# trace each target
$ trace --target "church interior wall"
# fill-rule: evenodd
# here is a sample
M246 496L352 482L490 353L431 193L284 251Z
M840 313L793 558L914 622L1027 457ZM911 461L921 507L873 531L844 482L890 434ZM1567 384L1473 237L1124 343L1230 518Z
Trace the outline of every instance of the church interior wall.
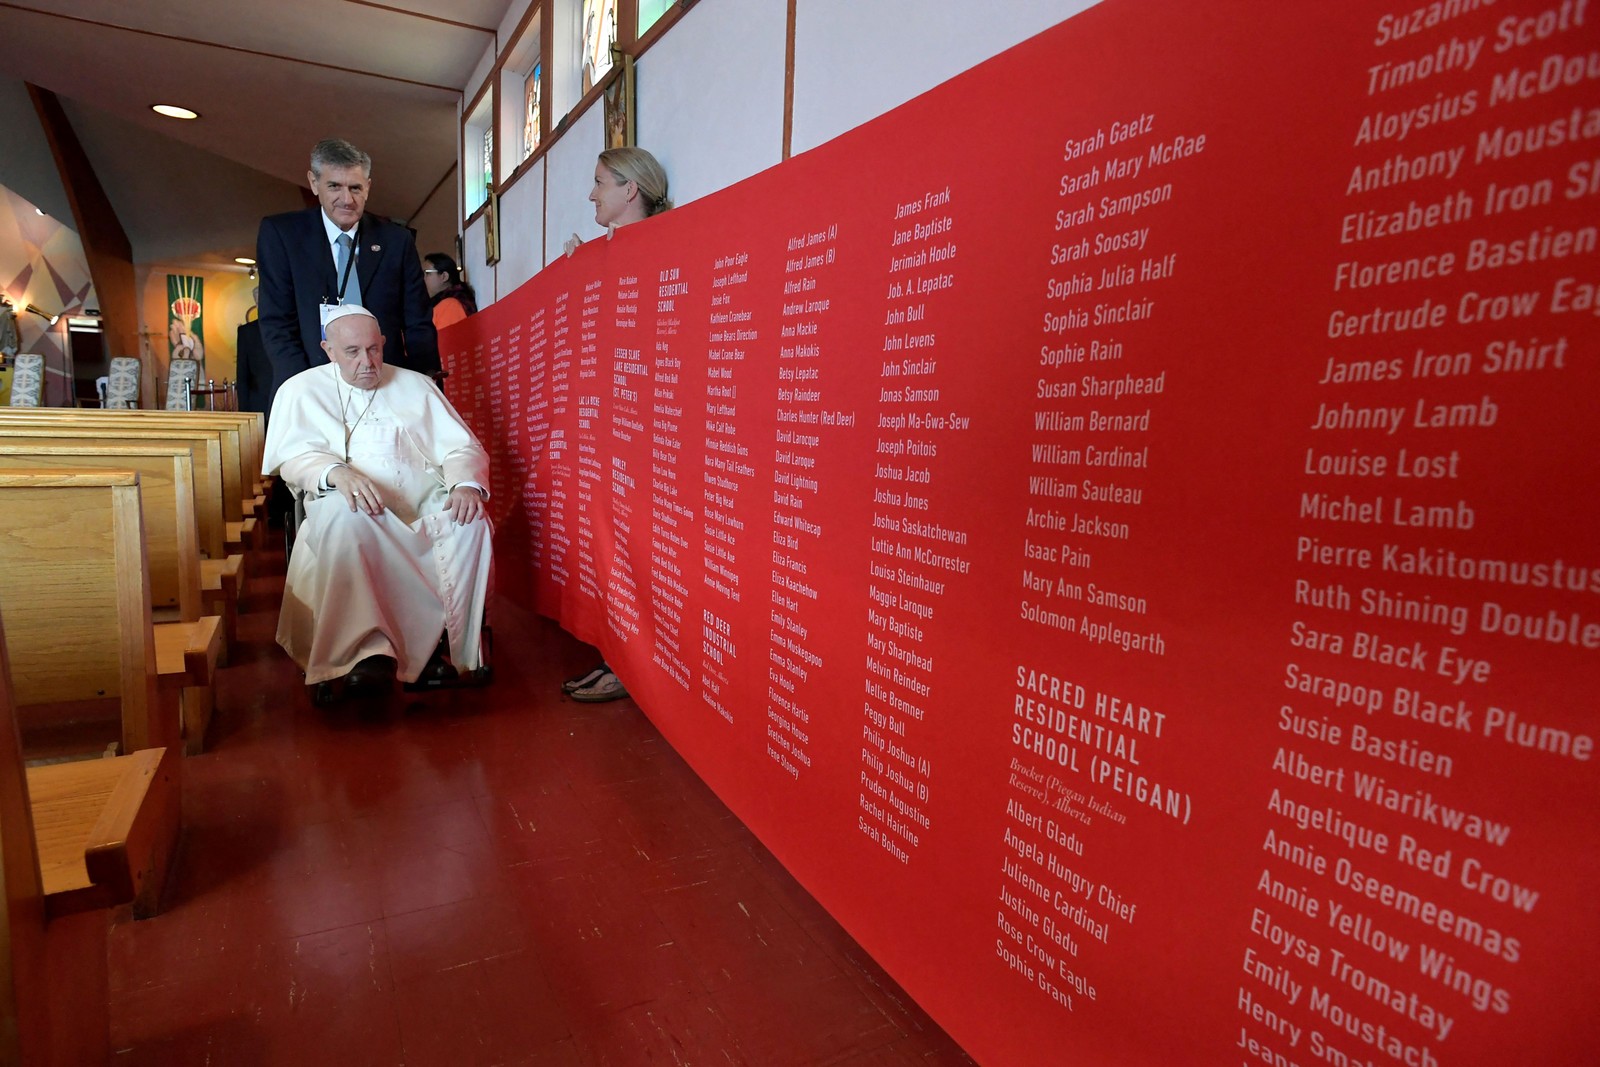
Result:
M775 1L700 0L646 50L636 64L637 143L655 153L669 173L673 199L680 205L727 187L784 160L787 5ZM895 107L939 83L1093 5L1096 0L1016 0L980 5L961 0L808 0L795 6L793 100L788 109L792 154L812 148ZM483 306L502 297L561 254L563 242L573 232L587 240L599 235L587 199L594 158L603 146L603 107L597 99L576 115L562 110L576 100L575 87L562 82L560 56L552 88L559 136L544 153L542 167L528 169L502 188L497 222L502 259L498 266L485 261L484 218L475 216L463 230L464 268ZM464 93L465 103L474 102L493 71L497 49L508 48L527 5L516 4ZM541 263L526 257L529 248L543 248ZM559 17L553 29L562 39Z

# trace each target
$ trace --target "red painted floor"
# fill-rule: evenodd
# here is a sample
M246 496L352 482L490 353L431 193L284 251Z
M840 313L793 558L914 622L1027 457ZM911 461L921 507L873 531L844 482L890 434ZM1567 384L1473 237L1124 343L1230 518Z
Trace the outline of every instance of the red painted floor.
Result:
M546 622L502 605L496 614L497 680L488 690L405 697L369 713L311 709L295 668L272 642L282 571L282 552L257 561L233 665L223 671L208 752L184 763L186 834L164 912L149 921L118 921L110 937L113 1063L163 1065L627 1065L659 1064L844 1065L964 1064L972 1062L849 937L706 788L629 700L589 707L560 697L559 681L590 666L595 654Z

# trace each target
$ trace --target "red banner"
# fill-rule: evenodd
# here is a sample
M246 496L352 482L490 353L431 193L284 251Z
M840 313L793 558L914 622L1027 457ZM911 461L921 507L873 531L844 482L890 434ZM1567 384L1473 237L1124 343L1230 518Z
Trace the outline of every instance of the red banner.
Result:
M590 245L444 337L452 395L493 449L502 587L600 647L666 737L826 906L982 1062L1013 1064L1578 1064L1600 1057L1595 734L1600 648L1596 207L1600 190L1600 12L1584 1L1331 5L1109 1L855 131L741 184Z

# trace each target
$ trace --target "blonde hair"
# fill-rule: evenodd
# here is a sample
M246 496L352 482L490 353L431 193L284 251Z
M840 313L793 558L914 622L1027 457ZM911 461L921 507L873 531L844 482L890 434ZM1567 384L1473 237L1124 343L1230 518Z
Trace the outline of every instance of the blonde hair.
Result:
M637 186L646 206L646 216L652 216L673 208L673 203L668 196L668 180L665 170L649 151L633 146L606 149L599 154L599 162L607 168L619 182L633 182Z

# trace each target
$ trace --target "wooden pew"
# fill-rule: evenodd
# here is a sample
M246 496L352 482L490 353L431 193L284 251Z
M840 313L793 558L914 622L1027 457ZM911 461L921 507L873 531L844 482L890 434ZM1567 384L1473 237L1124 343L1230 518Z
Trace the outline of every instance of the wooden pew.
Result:
M30 706L85 702L105 705L120 699L120 740L123 753L156 747L177 748L180 733L175 701L163 701L158 688L157 649L151 614L138 478L133 471L58 470L32 472L0 471L0 609L9 635L15 697L27 736Z
M132 902L138 919L155 914L159 906L159 890L174 853L179 829L181 802L175 756L169 748L139 750L129 755L28 767L26 772L48 915L56 916Z
M109 998L106 955L107 914L84 912L48 923L38 849L4 649L0 642L0 745L0 859L3 863L5 953L0 954L0 1045L0 1063L56 1066L75 1063L106 1063L109 1053Z
M73 777L50 768L24 769L4 636L0 629L0 886L0 1064L46 1067L107 1063L110 1054L107 952L108 907L136 899L154 870L163 869L177 838L178 784L163 749L89 763L91 783L79 790Z
M63 444L13 445L0 438L0 470L40 470L66 466L110 470L134 470L140 475L140 496L145 529L160 687L179 692L184 751L190 755L200 752L214 706L214 672L227 642L215 636L219 624L229 640L227 618L202 615L201 564L192 490L192 451L181 444Z
M235 416L228 424L219 423L207 413L157 412L93 409L0 409L0 427L67 427L114 433L175 431L216 438L218 442L226 545L242 547L257 540L255 515L245 515L243 491L245 468L240 438L246 434ZM249 483L253 488L256 478L252 473Z
M0 469L27 470L56 467L86 467L133 470L139 473L144 516L153 609L177 608L180 618L192 620L201 614L200 545L195 503L192 450L187 445L158 442L107 443L72 440L16 444L0 436Z
M153 427L132 430L109 426L94 427L72 422L57 425L33 423L11 424L0 417L0 443L34 446L55 443L181 443L190 448L193 456L196 511L202 555L201 568L202 599L206 612L235 620L244 591L243 555L228 553L228 527L224 518L221 473L221 446L217 436L196 428L175 430Z
M178 415L197 420L202 424L214 424L222 426L236 426L240 433L241 495L244 514L248 516L252 514L258 519L257 531L261 530L268 480L261 472L264 451L265 415L257 412L201 411L188 413L164 413L170 416ZM147 417L163 414L151 411L142 413ZM253 502L256 506L252 513L250 506Z
M216 436L196 430L98 428L76 423L45 425L37 423L13 423L0 416L0 443L27 445L82 443L108 444L129 443L183 443L191 449L195 484L196 513L201 549L206 559L219 560L227 558L226 545L225 511L223 505L221 448Z
M52 409L40 408L28 413L35 417L50 418L66 418L76 421L102 421L135 425L194 427L219 430L236 436L236 445L223 444L230 456L236 451L240 469L240 488L242 505L247 515L249 501L260 489L260 463L264 449L264 421L260 413L216 412L173 412L161 410L97 409Z
M261 529L262 509L261 461L264 450L264 422L258 413L218 412L172 412L152 410L120 410L86 409L93 417L128 420L127 425L155 425L179 427L201 427L220 430L225 463L237 456L239 472L240 513L236 516L230 515L230 521L246 522L253 517L258 519L254 529Z
M220 519L220 476L208 483L203 471L189 475L191 505L179 505L192 511L195 521L191 524L178 517L178 545L169 544L165 536L168 524L157 515L160 525L152 527L147 509L147 544L150 551L154 604L157 608L179 606L183 613L171 617L193 620L203 611L223 617L227 642L237 641L237 617L242 588L242 555L209 558L208 549L226 537ZM136 447L151 454L181 448L190 453L186 467L194 468L195 442L145 438L120 444L108 438L77 438L52 442L43 437L6 437L4 427L0 425L0 455L21 451L62 450L59 454L93 454L116 455ZM193 609L166 597L163 585L166 573L164 556L188 552L192 525L200 539L195 541L193 554L198 558L198 587ZM152 488L147 474L142 490L148 495ZM53 465L77 465L70 461ZM165 621L158 610L157 621Z
M265 432L265 415L257 412L224 412L196 412L203 418L233 421L239 426L241 434L241 454L243 495L247 501L253 496L262 497L267 487L265 476L261 473ZM259 507L256 512L258 519L263 514ZM262 498L257 504L265 502Z
M6 651L16 668L10 690L16 726L32 705L120 696L122 757L38 766L27 771L46 897L51 913L68 913L132 899L136 915L155 913L179 831L178 717L158 695L155 663L157 648L150 618L138 476L126 470L0 470L0 617L5 625Z

